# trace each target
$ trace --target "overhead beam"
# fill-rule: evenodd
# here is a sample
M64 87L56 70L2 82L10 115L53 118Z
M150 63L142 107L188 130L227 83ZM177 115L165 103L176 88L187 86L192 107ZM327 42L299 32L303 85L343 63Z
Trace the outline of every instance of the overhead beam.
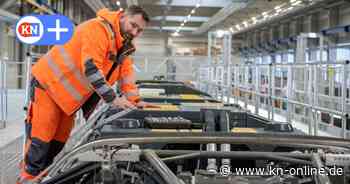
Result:
M32 5L33 6L34 6L40 10L40 11L45 12L49 14L55 14L51 9L43 5L41 5L35 1L33 0L26 0L26 2Z
M223 21L233 13L237 11L246 7L253 0L249 0L243 1L241 0L237 2L233 2L227 6L223 8L210 19L206 22L201 25L197 30L192 33L194 34L201 34L206 32L212 27Z
M175 31L178 27L177 25L176 27L170 26L165 26L161 28L163 29L161 30L170 31ZM181 31L193 31L197 29L196 27L183 27L182 26ZM147 29L145 30L160 30L160 27L156 26L150 26L145 28Z
M138 0L127 0L126 2L128 7L132 6L133 5L139 6L138 5Z
M162 19L160 25L160 29L161 33L163 31L163 27L166 25L168 12L171 10L171 6L170 5L172 2L172 0L167 0L166 2L166 6L163 10L163 14Z
M0 10L0 20L6 21L7 22L11 22L11 23L15 22L20 18L19 16L5 10L1 9Z
M325 5L330 2L333 2L333 0L316 0L312 5L296 8L285 14L284 14L277 16L274 17L270 19L254 25L250 27L242 29L239 31L233 33L233 35L235 35L249 31L261 28L262 27L268 26L277 22L282 21L286 21L292 19L297 16L302 14L303 16L305 13L306 12L313 12L314 14L314 9L324 8L323 4L324 5Z
M4 2L0 4L0 8L5 9L6 9L10 7L16 3L16 0L6 0L8 1L4 1Z
M232 0L202 0L198 1L194 0L191 1L187 0L173 0L173 3L172 1L171 6L188 7L195 7L197 2L199 2L201 3L201 7L217 8L221 8L225 7L230 4ZM166 2L162 1L159 1L159 2L155 4L158 5L162 6L166 5Z
M186 16L166 16L166 20L168 21L177 22L182 22L188 17ZM209 20L210 18L210 17L194 16L192 16L190 20L187 22L205 22ZM161 21L163 18L163 16L155 16L157 17L152 17L151 20L154 21Z
M87 5L94 11L96 12L101 9L104 8L105 8L105 7L104 3L100 0L84 0Z

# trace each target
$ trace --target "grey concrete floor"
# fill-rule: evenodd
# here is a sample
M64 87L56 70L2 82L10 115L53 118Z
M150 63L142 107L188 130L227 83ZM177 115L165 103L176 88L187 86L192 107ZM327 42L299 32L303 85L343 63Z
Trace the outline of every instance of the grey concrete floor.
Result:
M23 109L24 105L24 98L25 100L24 90L9 90L8 93L8 99L7 116L6 127L2 129L0 129L0 148L24 134L24 123L25 113Z
M16 178L19 172L19 162L22 158L24 127L24 123L25 113L23 109L25 96L24 94L24 90L8 90L8 99L7 116L6 127L0 130L0 184L11 184L15 183Z

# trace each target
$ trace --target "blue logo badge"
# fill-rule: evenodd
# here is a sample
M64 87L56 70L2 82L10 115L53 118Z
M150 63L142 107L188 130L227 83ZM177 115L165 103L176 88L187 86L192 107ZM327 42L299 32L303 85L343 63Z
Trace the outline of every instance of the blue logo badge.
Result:
M18 39L22 42L27 44L38 45L61 45L69 41L72 36L74 28L72 23L66 16L60 15L30 15L22 17L17 23L16 26L16 35Z

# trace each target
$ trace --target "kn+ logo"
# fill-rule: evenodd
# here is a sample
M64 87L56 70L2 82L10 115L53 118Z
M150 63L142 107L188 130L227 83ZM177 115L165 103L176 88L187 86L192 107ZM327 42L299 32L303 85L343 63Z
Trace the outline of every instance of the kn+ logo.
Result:
M19 20L16 26L16 34L18 39L23 42L28 44L32 44L38 41L42 38L44 31L43 25L42 23L37 17L33 16L26 16Z
M73 33L74 28L72 23L67 17L60 15L30 15L21 18L16 25L16 35L18 39L22 42L27 44L38 45L60 45L65 43L70 40Z

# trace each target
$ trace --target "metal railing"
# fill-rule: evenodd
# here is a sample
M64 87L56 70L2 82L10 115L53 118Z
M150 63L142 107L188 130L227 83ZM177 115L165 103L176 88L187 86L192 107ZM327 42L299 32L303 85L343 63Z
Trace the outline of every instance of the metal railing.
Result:
M229 102L232 97L234 103L243 102L243 105L247 110L249 105L254 107L253 112L258 115L262 108L267 110L267 117L271 120L275 120L275 113L285 116L288 122L296 121L303 122L308 128L309 135L319 135L319 129L333 136L348 138L350 134L346 123L350 123L348 117L350 108L349 99L349 92L350 82L348 78L349 66L349 61L340 62L332 63L316 62L312 63L274 64L244 65L237 65L233 66L229 69L219 70L220 65L210 66L202 66L199 70L198 81L200 89L205 91L222 100ZM325 122L324 118L325 114L330 116L330 122ZM233 76L227 83L224 76ZM212 71L221 73L215 75ZM233 75L227 75L229 71Z
M6 127L6 122L8 121L9 115L9 107L14 105L9 96L14 95L9 93L15 91L20 90L24 90L18 87L25 84L27 70L24 62L6 60L2 59L1 61L0 59L0 129ZM22 75L18 75L19 71L21 71Z
M7 103L8 97L7 99L8 92L6 86L6 66L4 61L0 60L0 129L6 127L7 113Z
M198 73L196 72L201 63L207 62L207 57L187 56L176 56L166 57L156 56L152 57L146 56L133 56L135 72L138 79L152 79L156 76L164 76L167 80L194 81L197 77ZM24 103L22 107L27 108L29 101L29 91L31 76L31 67L36 60L43 55L32 53L26 56L24 62L4 60L5 59L0 60L0 129L6 127L6 123L8 120L9 99L8 90L17 88L14 84L21 82L22 86L21 90L24 90L25 97L24 98ZM22 75L18 75L18 70L20 67L22 71ZM82 119L80 114L78 118Z
M159 56L133 56L135 71L137 79L152 79L156 76L162 75L169 80L175 80L182 81L189 80L193 81L197 78L198 72L197 74L197 69L201 63L205 63L208 61L208 57L192 56L171 56L167 57Z

